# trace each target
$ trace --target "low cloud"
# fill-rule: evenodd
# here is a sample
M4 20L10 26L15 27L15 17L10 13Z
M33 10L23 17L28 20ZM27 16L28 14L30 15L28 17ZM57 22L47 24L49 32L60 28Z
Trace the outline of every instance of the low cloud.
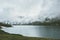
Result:
M19 16L26 16L30 18L31 16L31 19L35 19L34 20L38 17L55 17L56 15L60 15L60 10L59 12L60 8L60 0L0 0L0 19L5 19L3 20L11 18L9 19L11 20L13 18L15 18ZM28 18L27 17L27 19L28 19ZM25 20L25 19L24 18L24 20Z

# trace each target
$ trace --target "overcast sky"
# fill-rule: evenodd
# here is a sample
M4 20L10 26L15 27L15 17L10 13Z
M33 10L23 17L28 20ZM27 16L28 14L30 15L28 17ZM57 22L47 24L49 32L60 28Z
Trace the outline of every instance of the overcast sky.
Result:
M53 17L60 14L60 0L0 0L0 20L3 19L13 18L11 19L18 17L19 16L23 16L27 18L34 18L32 19L39 17ZM24 19L25 21L25 18Z

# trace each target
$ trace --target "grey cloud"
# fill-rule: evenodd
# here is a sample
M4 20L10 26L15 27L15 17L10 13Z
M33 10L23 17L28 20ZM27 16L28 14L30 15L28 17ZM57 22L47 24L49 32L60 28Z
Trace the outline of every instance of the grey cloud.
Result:
M3 11L1 12L0 13L0 18L5 18L16 15L17 14L19 15L24 14L29 15L32 14L30 15L35 14L38 14L38 16L52 16L59 15L60 13L59 9L60 11L60 0L0 0L0 10L2 7ZM14 12L15 9L16 12ZM15 15L15 13L16 13L16 14ZM35 15L33 15L33 16L34 16Z

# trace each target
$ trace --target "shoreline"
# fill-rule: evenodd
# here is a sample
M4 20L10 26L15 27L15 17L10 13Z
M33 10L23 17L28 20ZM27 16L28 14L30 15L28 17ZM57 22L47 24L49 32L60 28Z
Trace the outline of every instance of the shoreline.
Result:
M50 38L46 38L34 37L26 37L22 35L14 34L10 34L5 32L1 30L0 31L0 40L59 40L57 39Z

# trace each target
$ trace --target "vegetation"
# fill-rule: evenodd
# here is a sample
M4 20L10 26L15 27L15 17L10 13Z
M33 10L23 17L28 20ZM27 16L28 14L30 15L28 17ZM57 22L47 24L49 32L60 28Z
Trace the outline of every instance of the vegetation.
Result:
M56 18L51 18L53 19L47 18L45 18L45 20L43 22L37 21L27 24L30 25L44 25L55 26L60 26L60 19Z
M0 22L0 28L1 26L12 27L12 25L10 24L8 24Z
M57 40L59 39L54 39L46 38L42 38L30 37L25 37L21 35L14 34L10 34L5 32L1 30L0 31L0 40Z
M25 37L21 35L15 34L10 34L5 32L1 30L0 30L0 40L57 40L59 39L54 39L46 38L42 38L30 37ZM5 24L2 26L6 26L7 28L7 25ZM2 24L3 23L0 23L1 26ZM8 24L8 26L9 26L9 25ZM1 27L0 28L1 29Z
M0 30L0 40L60 40L60 39L56 39L46 38L42 38L30 37L25 37L21 35L15 34L10 34L5 32L1 30ZM60 26L60 19L55 18L53 19L46 18L44 22L37 21L35 22L30 23L27 25L56 25ZM11 24L7 24L3 23L0 22L0 29L1 29L1 26L9 27L13 26ZM57 20L56 21L56 19L57 19Z

